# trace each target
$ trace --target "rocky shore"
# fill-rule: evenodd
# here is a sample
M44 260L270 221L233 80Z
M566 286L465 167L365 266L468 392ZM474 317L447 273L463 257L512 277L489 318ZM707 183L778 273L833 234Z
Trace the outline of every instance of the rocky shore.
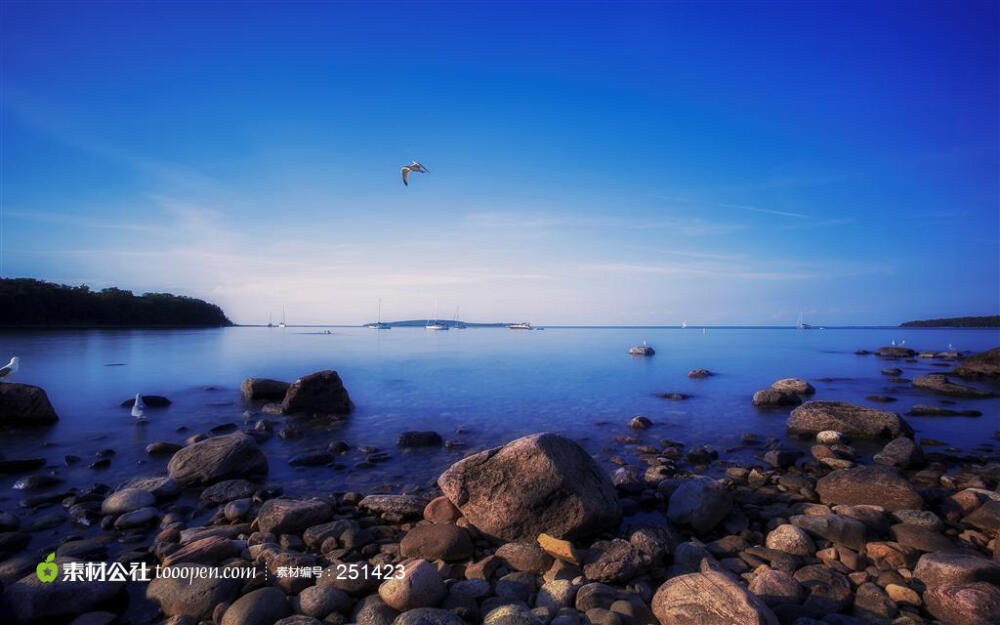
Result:
M123 484L67 490L33 458L0 459L6 473L23 473L19 509L0 511L0 622L24 623L219 625L464 625L646 625L728 624L839 625L857 623L974 625L1000 622L1000 461L991 447L959 455L918 439L906 416L829 399L815 400L813 385L797 378L782 379L753 395L752 404L786 418L787 441L745 435L741 445L755 460L737 463L714 448L622 435L609 442L616 468L609 473L575 440L543 432L468 454L442 473L434 484L401 492L316 492L310 497L286 497L280 484L268 483L269 458L258 444L301 419L347 419L354 405L336 372L322 371L292 382L247 379L241 389L255 416L237 431L190 436L185 445L152 444L149 453L169 457L166 475L137 476ZM91 562L115 562L174 570L214 567L234 572L254 567L254 576L180 579L165 575L147 582L111 579L42 582L36 572L50 550L61 571ZM958 362L951 373L916 377L911 385L948 402L992 396L1000 379L1000 348ZM47 423L56 417L42 391L2 384L0 412L4 423ZM327 448L297 459L304 466L330 466L358 450L345 441L322 441ZM68 523L79 532L42 549L28 548L32 534ZM950 353L924 354L893 347L874 350L878 358L956 360ZM406 432L399 445L414 448L446 444L437 432ZM927 405L910 418L967 414L970 409ZM631 431L657 433L653 421L639 416L621 425ZM789 444L792 438L810 443L808 454ZM369 466L377 466L379 450L365 450ZM706 370L691 375L711 381Z

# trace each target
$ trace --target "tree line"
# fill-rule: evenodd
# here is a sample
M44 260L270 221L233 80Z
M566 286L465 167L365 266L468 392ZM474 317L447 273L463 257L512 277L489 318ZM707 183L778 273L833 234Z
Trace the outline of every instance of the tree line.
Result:
M234 325L218 306L198 299L166 293L147 293L137 296L130 291L112 287L93 291L87 285L71 286L24 278L0 279L0 326L185 326L216 327Z

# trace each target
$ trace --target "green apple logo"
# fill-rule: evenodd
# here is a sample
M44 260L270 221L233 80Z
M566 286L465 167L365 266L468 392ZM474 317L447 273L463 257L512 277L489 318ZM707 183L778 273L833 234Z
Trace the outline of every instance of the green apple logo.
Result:
M55 561L55 553L50 553L47 557L45 561L39 563L36 568L36 574L40 582L45 583L50 583L56 580L58 573L58 565Z

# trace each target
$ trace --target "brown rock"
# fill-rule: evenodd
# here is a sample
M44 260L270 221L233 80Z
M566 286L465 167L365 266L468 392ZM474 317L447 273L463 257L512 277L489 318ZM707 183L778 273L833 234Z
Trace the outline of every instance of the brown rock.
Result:
M460 511L454 506L448 498L444 496L440 496L430 501L424 509L423 513L424 519L434 523L455 523L461 515Z
M984 582L1000 586L1000 563L976 555L953 552L935 552L923 554L913 572L914 576L925 584L928 588L948 583L963 583Z
M961 584L951 583L943 584L927 590L923 598L929 613L946 625L988 625L1000 622L1000 590L994 585L983 582Z
M929 375L919 376L913 379L913 386L926 389L933 391L938 394L957 397L970 398L986 398L995 396L995 393L979 389L974 387L953 383L943 374L927 374Z
M396 610L403 611L419 608L436 606L447 595L447 590L434 565L421 559L407 561L404 565L404 572L401 578L392 578L382 583L378 590L378 594L386 604Z
M261 378L246 378L241 385L241 392L242 396L245 401L267 400L268 401L282 401L290 385L286 382L271 379Z
M340 377L336 371L326 370L310 374L297 380L290 385L281 405L282 414L343 415L350 413L354 407Z
M715 570L678 576L670 579L660 586L652 600L652 610L661 625L690 625L694 623L701 625L777 625L778 621L773 612L764 603L726 575Z
M225 479L264 475L268 472L267 459L257 446L253 438L242 433L235 433L227 435L212 437L189 445L176 452L172 457L168 465L169 477L185 486L210 484Z
M495 555L505 561L509 568L518 571L524 571L538 573L542 573L550 568L554 558L542 550L537 544L529 543L506 543L498 548Z
M923 507L923 500L909 482L894 468L877 465L837 470L818 480L816 490L823 502L829 504L864 504L881 506L888 510L911 509L919 509Z
M588 453L573 441L555 434L545 433L520 438L504 446L475 454L456 463L440 476L438 482L444 493L476 528L489 535L509 541L532 540L541 533L573 539L615 527L620 523L621 513L615 489L607 475Z
M429 560L443 560L449 562L464 560L470 558L473 552L472 542L467 531L452 524L432 524L416 526L405 535L400 543L400 554L407 558L423 558Z
M786 423L786 428L789 433L815 435L823 431L832 430L857 438L896 438L900 436L912 436L913 432L908 423L895 413L868 408L844 402L826 401L809 401L793 410Z
M40 387L16 383L5 382L0 384L0 425L46 425L54 423L59 419L50 402L45 391Z
M542 550L553 557L564 562L579 566L582 560L581 557L571 542L566 540L556 538L544 533L538 535L537 541Z
M328 503L316 499L304 500L285 498L276 498L266 501L260 508L257 519L258 525L261 532L268 532L276 535L301 532L309 527L328 521L333 511Z

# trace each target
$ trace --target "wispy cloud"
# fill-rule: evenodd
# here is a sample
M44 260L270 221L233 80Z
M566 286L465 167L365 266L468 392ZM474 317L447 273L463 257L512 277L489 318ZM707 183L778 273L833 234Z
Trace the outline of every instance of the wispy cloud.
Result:
M802 213L778 210L743 204L712 202L680 197L665 195L653 195L654 198L667 201L678 202L692 205L711 206L722 208L731 208L760 213L769 214L800 219L807 219L811 216Z

